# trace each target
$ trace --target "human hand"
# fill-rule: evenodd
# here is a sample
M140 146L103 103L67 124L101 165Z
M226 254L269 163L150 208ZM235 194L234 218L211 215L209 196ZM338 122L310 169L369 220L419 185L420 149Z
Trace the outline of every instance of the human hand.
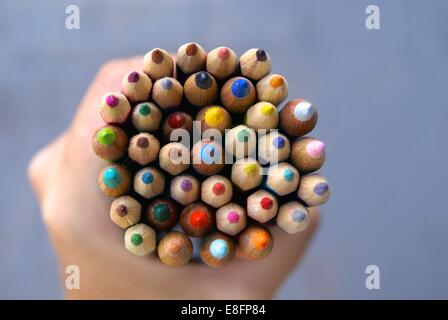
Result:
M310 223L304 232L294 235L287 234L277 227L273 227L274 248L269 256L261 260L251 261L236 257L232 263L222 269L216 270L203 265L191 263L180 268L167 267L154 257L137 257L125 250L123 236L123 231L111 222L109 215L110 200L106 198L97 185L98 174L103 164L91 150L91 138L94 131L103 124L96 107L105 92L118 91L122 77L129 71L142 69L142 57L111 61L103 66L88 89L70 126L66 131L36 154L29 165L29 178L39 200L44 222L47 227L59 261L62 276L67 265L77 265L80 269L81 286L79 290L66 290L67 298L92 299L266 299L271 298L283 281L297 264L304 253L318 225L318 212L314 209L310 210Z

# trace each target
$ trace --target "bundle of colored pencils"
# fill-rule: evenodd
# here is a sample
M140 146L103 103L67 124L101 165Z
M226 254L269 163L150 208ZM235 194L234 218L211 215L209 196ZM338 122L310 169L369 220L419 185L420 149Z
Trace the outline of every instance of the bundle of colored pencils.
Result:
M287 233L298 233L305 229L309 221L309 208L327 202L331 191L326 178L314 172L321 168L325 159L325 145L321 140L306 136L317 125L318 113L314 105L303 99L294 99L279 107L288 96L288 84L283 76L271 73L271 57L263 49L250 49L238 59L234 51L226 47L219 47L207 53L198 43L187 43L178 49L175 59L165 50L153 49L144 56L143 69L131 71L122 79L121 92L106 93L100 102L99 111L106 124L95 132L92 139L93 150L101 158L108 161L99 174L99 186L106 196L114 198L110 210L110 217L115 224L124 229L124 246L131 253L141 256L154 254L165 264L171 266L184 265L192 259L194 246L190 238L200 238L199 255L203 262L211 267L219 268L231 262L237 249L248 259L261 259L271 252L274 241L267 225L275 223Z

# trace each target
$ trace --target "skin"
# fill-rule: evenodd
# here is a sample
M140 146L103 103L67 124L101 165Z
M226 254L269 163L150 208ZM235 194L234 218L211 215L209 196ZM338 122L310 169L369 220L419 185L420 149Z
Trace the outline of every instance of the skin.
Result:
M77 265L80 269L80 290L65 290L66 297L72 299L270 299L282 283L299 262L318 226L318 212L312 208L310 224L305 231L297 235L288 235L277 227L273 227L274 249L268 257L257 261L249 261L237 256L231 264L220 270L212 269L204 265L192 263L180 268L171 268L164 265L154 257L136 257L125 250L123 240L123 231L110 221L109 210L111 200L106 198L97 185L98 174L103 164L91 150L91 135L103 123L95 107L103 94L112 91L118 91L122 77L129 71L142 68L142 57L114 60L105 64L100 70L88 89L68 129L34 156L29 166L29 179L39 201L43 220L47 228L59 261L62 284L65 283L65 268L69 265Z

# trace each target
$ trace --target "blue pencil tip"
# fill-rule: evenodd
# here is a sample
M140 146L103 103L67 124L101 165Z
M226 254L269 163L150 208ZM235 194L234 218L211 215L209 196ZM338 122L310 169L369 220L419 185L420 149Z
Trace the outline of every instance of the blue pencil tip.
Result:
M250 88L248 80L244 79L238 79L234 81L231 87L231 91L233 95L239 98L243 98L247 96L249 92Z

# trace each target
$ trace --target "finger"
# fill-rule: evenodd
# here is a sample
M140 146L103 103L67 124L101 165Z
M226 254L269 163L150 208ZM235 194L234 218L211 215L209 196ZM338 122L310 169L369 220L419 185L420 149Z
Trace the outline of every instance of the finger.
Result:
M57 164L60 160L66 137L66 133L63 133L50 143L35 154L32 158L28 166L27 172L30 183L39 201L42 202L42 199L47 189L49 182Z

